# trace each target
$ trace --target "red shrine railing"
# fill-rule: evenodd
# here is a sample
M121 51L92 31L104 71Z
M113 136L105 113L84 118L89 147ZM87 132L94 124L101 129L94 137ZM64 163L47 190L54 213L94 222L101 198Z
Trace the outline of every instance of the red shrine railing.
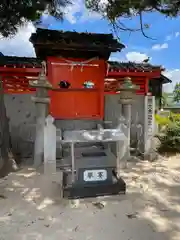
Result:
M0 67L0 74L3 85L4 93L22 93L24 94L32 92L36 90L32 88L29 86L29 81L35 79L37 79L41 69L39 68L16 68L4 67Z
M5 76L3 77L2 78L4 93L31 93L31 92L36 90L32 88L31 89L28 83L29 79L26 77L17 77L15 76L11 77L7 76L7 77Z
M39 71L38 70L34 76L33 76L29 74L29 76L23 76L23 74L12 76L5 76L7 75L2 76L2 78L4 93L13 93L26 94L31 93L35 91L35 89L30 87L29 85L29 81L34 79L34 80L38 78ZM104 89L106 94L116 94L117 92L118 84L122 82L123 82L123 77L122 79L117 81L115 80L109 79L105 79L104 85ZM139 91L138 89L136 93L139 95L142 95L146 93L146 83L145 79L141 78L137 79L132 80L133 84L135 84L139 86Z
M19 76L2 76L2 78L4 93L11 93L26 94L31 93L35 91L35 88L31 88L29 85L29 81L35 79L33 80L37 79L38 75L36 76L25 76L27 77ZM107 80L105 79L104 85L104 89L106 94L116 94L119 82L121 83L124 80L117 81ZM146 87L145 80L141 79L139 79L134 81L133 82L133 83L139 86L139 91L138 89L136 93L139 95L141 95L145 94L146 90Z
M161 74L161 70L145 71L140 71L135 70L133 71L129 69L130 70L118 70L114 71L111 69L110 69L105 80L105 92L109 94L115 94L117 93L118 85L122 83L124 78L125 77L129 77L132 79L132 83L137 85L140 88L136 92L137 95L146 95L149 91L149 80L154 78L159 78Z
M106 79L105 80L105 93L110 94L115 94L117 93L118 85L122 83L123 83L123 78L119 80L108 78ZM146 92L147 91L146 86L146 79L142 78L138 78L136 79L132 79L133 84L135 84L140 87L139 88L136 92L137 95L144 95Z
M39 65L34 67L27 65L14 65L10 66L3 65L5 66L0 66L0 74L3 84L4 93L8 93L25 94L31 93L35 91L35 89L30 87L29 85L29 81L33 79L37 79L41 69ZM114 71L110 70L108 72L104 82L104 88L105 94L116 94L118 85L120 83L123 81L123 78L128 76L131 77L133 84L135 84L139 86L139 90L137 92L138 95L145 95L148 91L148 80L154 78L160 77L161 71L149 71L144 72L126 71Z

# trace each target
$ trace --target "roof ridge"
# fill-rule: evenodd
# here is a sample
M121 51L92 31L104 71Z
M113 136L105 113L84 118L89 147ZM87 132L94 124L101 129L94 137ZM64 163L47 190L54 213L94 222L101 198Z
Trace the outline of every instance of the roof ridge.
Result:
M51 32L66 33L71 33L84 34L89 35L87 34L92 35L101 35L104 36L102 35L112 36L113 38L113 34L111 33L98 33L94 32L80 31L81 32L77 31L72 31L68 30L68 31L63 30L51 29L47 29L37 28L35 33L32 34L35 34L39 31L44 32L42 31L46 32L45 31Z
M154 65L150 63L140 62L139 63L131 61L126 61L128 62L122 61L108 61L108 63L112 63L113 65L113 63L118 64L128 64L139 65L143 65L157 67L162 67L162 65Z
M38 60L42 60L40 58L34 57L27 57L23 56L25 57L19 56L14 56L2 55L4 56L0 56L0 59L6 59L4 58L8 59L6 58L12 59L10 58L14 59L12 58L21 59L32 59L36 60L34 59Z

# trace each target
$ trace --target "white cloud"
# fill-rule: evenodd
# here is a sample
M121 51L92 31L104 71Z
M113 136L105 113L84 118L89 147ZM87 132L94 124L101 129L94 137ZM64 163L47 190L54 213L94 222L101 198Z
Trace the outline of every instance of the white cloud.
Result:
M109 58L109 62L110 61L122 62L126 60L122 57L120 57L122 58L113 56Z
M64 11L65 13L65 17L71 24L75 24L77 21L81 21L81 22L99 19L101 18L100 14L93 12L90 11L86 8L83 0L75 0L72 5L67 6ZM106 3L106 0L100 0L100 4L102 4Z
M176 38L180 36L180 32L176 32L170 35L166 36L165 41L169 41L174 39L172 38Z
M144 60L148 58L148 57L145 53L135 52L128 52L126 55L126 59L129 61L135 62L139 63L144 61Z
M172 37L172 35L167 35L169 36L166 36L165 40L168 41L172 40L173 35Z
M72 24L76 23L77 17L75 16L77 13L81 13L82 8L81 4L81 0L77 0L75 4L74 2L73 4L68 6L67 8L66 6L65 13L65 18Z
M156 50L159 51L157 50L167 49L168 47L168 43L165 43L161 44L156 44L152 46L152 50Z
M180 69L171 69L173 70L168 70L163 73L163 74L169 78L171 81L172 79L172 83L168 84L165 84L164 86L164 90L168 92L172 92L176 83L179 82L180 82Z
M102 18L101 17L98 13L92 12L91 12L86 9L87 10L84 10L82 15L79 20L82 22L93 20L97 20Z
M180 32L176 32L175 35L175 37L178 37L180 34Z
M14 56L29 57L33 57L35 56L35 52L32 45L29 41L29 39L31 35L31 33L35 31L35 28L32 23L29 23L22 27L21 27L15 36L11 38L4 38L0 39L0 52L1 52L5 55Z

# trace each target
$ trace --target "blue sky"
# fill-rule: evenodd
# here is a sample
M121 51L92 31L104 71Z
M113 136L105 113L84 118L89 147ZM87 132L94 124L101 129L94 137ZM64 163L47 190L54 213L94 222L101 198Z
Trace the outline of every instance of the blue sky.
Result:
M167 18L157 13L153 13L149 14L144 14L144 23L150 24L150 29L146 30L147 35L155 40L148 39L143 36L141 32L135 32L130 34L129 32L120 32L119 35L121 42L125 44L127 48L123 52L113 55L113 57L123 60L127 59L126 55L130 52L135 52L139 53L144 54L151 57L151 62L154 64L159 64L164 66L169 69L170 68L179 68L180 60L180 54L177 54L178 49L180 50L179 44L180 36L180 18L173 19ZM45 16L43 23L44 26L50 29L70 30L74 30L80 32L86 31L91 32L108 33L112 32L111 26L109 25L108 21L95 14L90 13L87 16L87 11L83 12L84 8L80 6L81 0L78 0L76 6L71 6L67 15L64 22L60 22L55 20L54 18ZM131 20L126 20L122 21L127 25L139 28L139 18L134 18Z
M112 60L124 61L136 61L141 62L144 58L150 57L150 62L153 64L161 65L167 69L165 74L173 80L173 84L167 85L165 90L171 91L173 87L176 82L180 81L180 35L180 18L172 19L166 17L158 13L150 13L148 14L144 14L143 19L144 23L150 24L150 28L145 32L148 36L154 39L154 40L149 39L144 37L141 32L134 32L130 34L129 32L120 32L119 35L121 42L127 47L122 52L114 54L111 57ZM45 16L43 20L44 26L50 28L48 29L73 30L83 32L83 31L105 33L109 33L113 31L107 20L103 19L98 15L93 13L88 13L84 7L81 0L76 0L76 4L70 7L67 11L66 17L63 23L57 21L51 17ZM130 20L122 20L127 26L132 27L139 28L139 18L135 17Z
M142 62L145 58L150 57L150 61L152 64L161 65L167 69L165 74L173 80L173 84L165 87L170 92L176 82L180 81L180 18L172 19L167 18L157 13L151 13L149 14L144 14L143 21L145 23L150 24L150 28L146 32L146 34L156 40L152 40L144 37L141 32L134 32L130 34L129 32L120 32L119 35L121 42L127 47L122 52L111 55L111 60L124 61L135 61ZM98 14L89 12L87 10L83 4L83 0L74 0L75 4L68 7L65 11L65 20L62 22L56 20L52 17L44 15L41 27L59 30L65 30L83 32L82 31L104 33L111 33L112 29L107 20L101 18ZM18 34L13 39L5 40L0 38L0 51L7 55L28 56L34 56L34 50L28 40L32 32L35 31L31 23L27 25L27 26L19 30ZM122 20L128 27L135 27L139 28L139 19L134 17L132 20Z

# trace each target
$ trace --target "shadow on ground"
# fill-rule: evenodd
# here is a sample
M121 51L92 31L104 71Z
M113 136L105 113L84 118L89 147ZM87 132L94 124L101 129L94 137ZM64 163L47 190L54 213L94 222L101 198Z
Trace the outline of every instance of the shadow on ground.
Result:
M0 239L12 239L16 240L27 239L45 239L82 240L101 240L99 239L107 240L111 239L116 240L144 240L148 239L161 240L180 240L180 207L179 203L180 191L180 171L179 156L168 158L152 163L147 162L135 163L129 163L128 168L121 173L126 182L128 187L127 194L124 196L105 197L96 199L87 199L74 203L61 199L59 193L59 185L51 177L49 178L31 168L26 167L19 171L11 174L0 182ZM102 203L100 208L93 202L97 201Z

